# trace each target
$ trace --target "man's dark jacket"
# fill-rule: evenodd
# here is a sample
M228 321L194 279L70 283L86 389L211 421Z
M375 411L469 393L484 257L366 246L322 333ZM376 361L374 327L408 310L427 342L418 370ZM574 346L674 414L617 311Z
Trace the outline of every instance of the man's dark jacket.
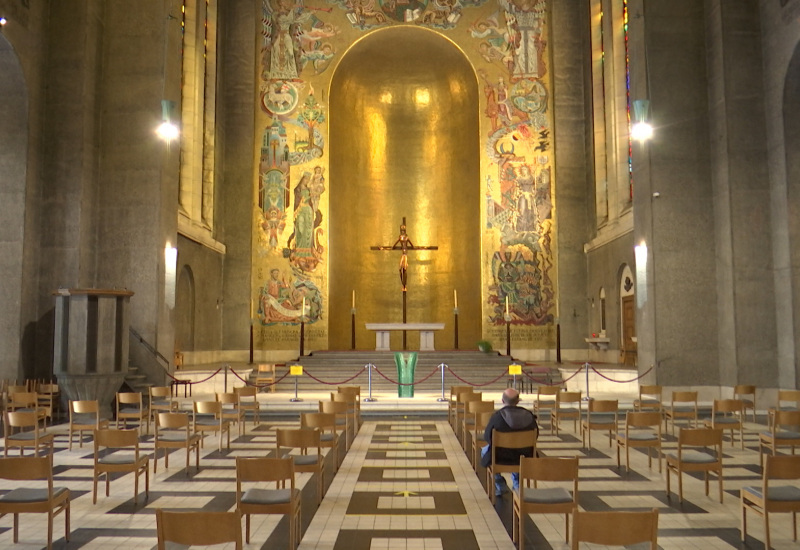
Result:
M495 429L499 432L510 432L532 430L537 428L536 416L530 410L514 405L507 405L493 414L485 428L484 439L488 445L491 445L492 430ZM508 449L498 447L495 451L496 464L518 464L521 456L533 457L533 448L521 449ZM491 461L491 448L482 458L481 463L485 468Z

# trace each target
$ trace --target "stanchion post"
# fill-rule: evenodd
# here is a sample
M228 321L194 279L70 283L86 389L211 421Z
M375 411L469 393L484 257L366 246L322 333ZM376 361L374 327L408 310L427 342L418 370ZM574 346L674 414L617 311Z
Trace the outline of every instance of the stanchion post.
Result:
M585 370L585 378L586 392L586 396L585 401L590 401L591 400L590 396L589 381L589 370L590 364L591 363L587 362L584 364Z
M254 325L251 317L249 327L249 363L251 366L254 362Z
M454 349L457 350L459 349L459 311L458 307L453 308L454 316Z
M443 362L438 366L441 370L441 397L437 399L437 402L442 402L449 401L449 399L445 398L445 370L446 366Z
M356 349L356 331L355 333L356 325L356 309L354 306L351 310L351 349L354 350Z
M364 402L373 402L377 400L372 397L372 369L374 368L374 364L369 363L364 367L368 369L368 397L364 399Z
M303 371L303 367L300 365L290 365L290 375L294 376L295 384L294 393L294 397L290 398L290 402L303 402L298 396L298 378L302 375Z
M511 355L511 322L512 318L510 314L506 313L504 317L506 324L506 355L510 357Z
M228 372L229 366L227 363L224 368L224 393L227 393L228 381Z

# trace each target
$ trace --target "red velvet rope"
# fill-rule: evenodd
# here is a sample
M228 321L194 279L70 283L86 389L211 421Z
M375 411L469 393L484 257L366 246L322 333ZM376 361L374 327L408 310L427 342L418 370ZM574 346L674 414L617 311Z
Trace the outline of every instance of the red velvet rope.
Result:
M243 378L237 373L236 373L234 369L230 368L230 370L236 377L247 385L255 387L260 388L270 387L276 385L290 374L290 372L286 373L272 383L260 384L255 384L248 381Z
M524 371L522 371L524 375L540 384L548 386L558 386L562 385L576 376L582 372L582 368L579 368L578 370L567 378L562 380L561 382L555 383L551 383L544 381L539 380L529 373Z
M363 373L363 369L361 370L353 376L342 381L338 382L326 382L314 376L304 369L304 373L314 380L321 383L328 385L338 385L347 383L353 380L359 376Z
M401 383L398 381L393 380L389 378L384 374L376 367L374 367L376 372L385 379L390 382L397 385L402 386L414 386L423 382L427 380L433 376L439 369L438 365L430 374L419 380L415 382L409 383Z
M653 370L655 366L652 366L646 371L640 375L630 380L626 380L622 381L613 379L607 376L596 370L593 366L589 365L592 370L601 377L609 381L616 383L631 383L639 380L645 376Z
M460 381L469 385L478 387L487 386L499 380L503 377L507 375L507 371L503 373L494 379L488 382L484 383L473 383L466 380L457 375L452 369L451 370L448 365L448 370Z

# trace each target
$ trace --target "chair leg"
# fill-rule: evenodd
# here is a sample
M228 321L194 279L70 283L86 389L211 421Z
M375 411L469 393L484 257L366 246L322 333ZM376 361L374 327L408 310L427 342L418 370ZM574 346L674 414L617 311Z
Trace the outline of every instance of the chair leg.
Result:
M250 542L250 514L245 514L246 522L246 527L245 534L246 532L246 537L245 539L247 544L251 543ZM290 526L290 531L291 529L291 524ZM290 541L291 539L291 534L290 536Z
M742 495L741 502L741 539L743 542L746 541L747 531L747 519L746 515L747 507L744 502L744 498Z
M53 514L52 509L48 513L47 537L47 549L50 550L52 549L53 523Z
M769 550L771 546L770 539L769 515L765 509L763 514L764 518L765 542L765 550Z

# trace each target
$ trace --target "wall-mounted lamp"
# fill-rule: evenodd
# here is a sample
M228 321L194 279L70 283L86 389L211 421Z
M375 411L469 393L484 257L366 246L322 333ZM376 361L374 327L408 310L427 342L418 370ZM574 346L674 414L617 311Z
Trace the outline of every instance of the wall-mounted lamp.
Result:
M173 121L174 116L175 102L167 100L161 100L162 110L162 122L156 130L156 134L165 141L170 142L173 140L178 138L180 133L178 128Z
M649 100L633 100L634 120L631 129L631 137L635 140L640 141L645 141L653 137L653 128L650 122L650 115Z
M0 27L4 26L7 24L8 20L4 16L0 16Z

